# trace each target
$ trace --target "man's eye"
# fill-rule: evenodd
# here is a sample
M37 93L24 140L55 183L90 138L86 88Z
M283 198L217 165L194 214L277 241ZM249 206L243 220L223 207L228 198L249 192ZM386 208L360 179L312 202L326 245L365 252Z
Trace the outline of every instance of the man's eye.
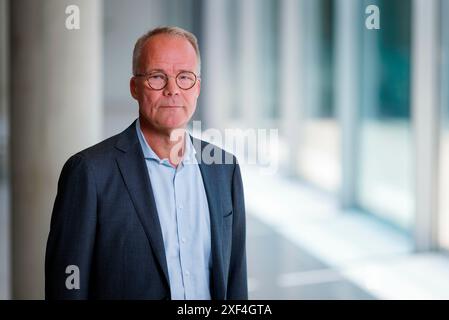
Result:
M153 75L150 75L150 79L155 80L164 80L165 78L165 76L161 74L157 74Z
M179 78L179 80L194 80L192 76L190 75L181 75L177 78Z

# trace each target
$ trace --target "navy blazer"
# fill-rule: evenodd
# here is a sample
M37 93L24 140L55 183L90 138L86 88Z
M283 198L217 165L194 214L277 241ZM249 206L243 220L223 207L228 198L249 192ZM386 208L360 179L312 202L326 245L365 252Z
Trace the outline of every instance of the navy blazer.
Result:
M171 299L163 239L152 189L144 157L136 133L134 122L125 131L74 155L65 164L60 175L57 194L53 209L45 259L45 299ZM211 299L247 299L247 277L245 243L245 210L242 181L239 166L234 156L228 154L233 164L199 164L210 210L212 267L211 274ZM195 155L200 156L204 148L212 155L219 151L225 160L225 150L193 138L194 145L202 145ZM75 274L69 266L77 266L79 271L79 287L66 286L66 281L72 281Z

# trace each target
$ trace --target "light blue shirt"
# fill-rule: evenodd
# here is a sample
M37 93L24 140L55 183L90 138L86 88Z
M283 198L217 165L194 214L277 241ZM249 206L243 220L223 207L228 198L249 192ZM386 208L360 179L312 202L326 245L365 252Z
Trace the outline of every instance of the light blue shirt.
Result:
M140 128L139 119L136 123L136 129L139 141L142 148L150 179L162 232L169 277L171 293L171 298L175 300L204 300L211 299L210 290L211 254L211 240L209 208L201 174L195 154L196 153L189 135L186 131L185 142L185 153L182 162L175 168L169 164L168 159L160 159L147 143Z

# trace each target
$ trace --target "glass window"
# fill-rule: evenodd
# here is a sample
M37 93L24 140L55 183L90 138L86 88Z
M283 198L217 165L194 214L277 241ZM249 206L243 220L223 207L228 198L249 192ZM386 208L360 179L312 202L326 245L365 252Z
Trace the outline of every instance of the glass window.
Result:
M304 88L304 105L301 106L304 119L304 127L302 131L302 138L299 155L298 171L303 178L322 188L332 192L338 192L341 177L340 160L340 131L333 102L334 96L333 88L334 70L333 58L334 42L333 30L334 20L334 0L305 0L304 9L305 14L303 26L304 30L304 70L300 70L300 76L305 77Z
M410 106L410 71L411 49L411 0L388 0L368 1L364 0L364 8L372 3L379 6L381 17L380 30L372 30L364 29L360 43L361 47L361 64L360 68L361 90L358 155L358 180L357 197L358 205L363 209L387 220L398 226L407 230L411 230L413 218L413 181Z
M229 75L228 77L229 81L228 85L229 91L229 95L231 102L231 110L230 115L232 119L238 119L243 116L242 112L241 97L242 92L241 85L241 81L239 64L240 40L239 35L241 14L243 13L239 9L239 4L240 0L226 0L227 8L227 25L229 37L229 59L226 61L229 67Z
M278 102L278 55L279 23L278 19L279 13L279 1L273 0L260 0L257 4L260 9L258 22L259 38L260 36L259 47L260 71L258 85L259 91L262 96L261 102L263 103L262 118L269 118L267 119L277 118L279 113Z

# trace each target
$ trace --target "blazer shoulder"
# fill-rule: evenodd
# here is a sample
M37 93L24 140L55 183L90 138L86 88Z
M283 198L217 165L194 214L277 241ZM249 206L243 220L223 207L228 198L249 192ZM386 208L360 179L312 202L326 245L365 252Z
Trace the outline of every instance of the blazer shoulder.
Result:
M200 150L200 156L201 161L207 164L222 165L230 165L234 166L239 164L236 156L232 153L210 142L190 136L192 137L192 142L194 146L196 151Z

